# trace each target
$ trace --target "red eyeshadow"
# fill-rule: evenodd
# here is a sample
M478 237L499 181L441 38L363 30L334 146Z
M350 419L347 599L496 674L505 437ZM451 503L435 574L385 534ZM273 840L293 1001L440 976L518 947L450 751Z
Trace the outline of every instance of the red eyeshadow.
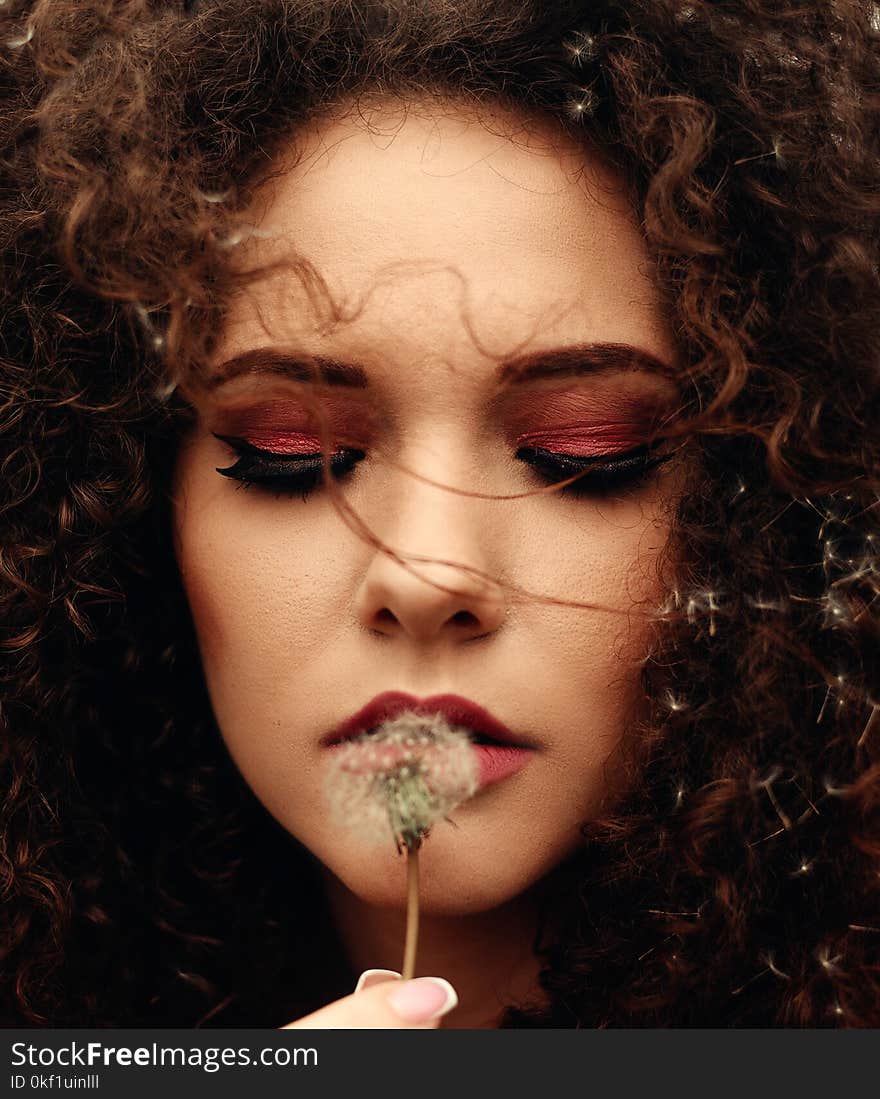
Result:
M516 437L515 443L517 447L537 447L573 455L598 455L631 449L643 443L647 436L647 432L635 430L632 424L626 423L617 424L608 423L592 425L579 424L568 427L561 425L557 428L524 434Z
M661 397L620 393L586 393L582 390L568 390L534 395L518 404L509 420L511 440L516 447L532 446L574 455L597 455L630 450L648 441L655 430L665 405Z
M317 435L307 433L287 432L282 432L270 434L260 434L248 431L243 437L252 446L279 454L312 454L321 450L321 442Z
M321 426L334 446L355 444L369 434L370 417L363 405L356 402L341 401L321 408L325 421L322 426L316 413L296 401L276 400L240 409L227 409L220 412L212 429L218 433L242 438L253 446L280 454L315 453L321 451Z

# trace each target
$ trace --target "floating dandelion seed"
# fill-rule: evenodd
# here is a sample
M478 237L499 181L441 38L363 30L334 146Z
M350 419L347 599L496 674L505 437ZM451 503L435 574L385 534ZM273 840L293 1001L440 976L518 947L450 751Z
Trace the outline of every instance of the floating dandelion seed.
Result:
M823 786L827 796L844 796L850 791L850 786L846 785L838 787L834 786L832 781L827 775L823 779Z
M567 107L567 112L570 118L575 121L579 121L591 115L595 109L595 100L590 87L581 87L577 92L569 101Z
M175 378L156 386L153 391L156 398L161 401L167 401L177 388L179 383Z
M18 49L28 44L33 38L35 31L34 24L27 26L24 32L18 36L7 40L6 44L9 49Z
M216 239L219 247L226 249L235 247L252 239L272 239L278 234L274 228L260 228L256 226L246 224L242 224L231 230L227 235Z
M805 69L809 67L810 63L809 59L792 51L783 49L777 56L780 63L783 67L791 69Z
M681 712L689 709L689 703L685 700L675 695L671 689L667 689L663 697L663 702L668 709L673 712Z
M847 612L848 608L836 591L828 590L819 600L823 613L823 627L830 628L837 626L847 626L852 624Z
M716 624L715 613L720 609L716 599L717 593L713 591L696 591L688 599L686 607L686 613L689 624L694 625L697 620L697 616L705 610L708 610L709 628L709 636L716 636Z
M580 65L594 60L598 52L597 44L595 38L588 33L579 32L564 44L573 64Z
M134 311L144 330L148 334L150 344L158 353L165 349L165 337L156 328L151 319L149 312L141 302L134 302Z
M768 970L781 979L790 980L790 976L778 968L775 964L774 957L772 953L769 952L761 958L766 962Z
M763 611L782 612L785 608L784 601L768 599L761 597L753 597L747 594L746 597L746 602L754 608Z
M407 854L407 924L402 973L404 981L414 975L418 928L418 850L434 824L477 791L479 767L467 730L450 725L441 714L420 714L409 709L371 730L334 747L325 787L331 813L338 823L357 831L366 842L381 843L393 838L398 852Z
M709 636L715 636L716 630L714 612L718 610L718 606L715 600L715 593L711 592L706 592L706 599L709 611Z
M196 189L196 196L206 203L211 204L221 204L229 199L232 193L231 188L221 192L206 192Z
M867 739L873 728L880 718L880 704L873 703L869 699L869 703L872 707L872 711L862 732L857 742L857 747L861 747Z
M833 691L833 688L830 684L827 688L819 713L816 720L816 724L821 723L831 695ZM845 682L845 678L841 673L835 677L839 688L843 688ZM843 698L838 698L838 706L842 706L844 701Z
M673 589L661 606L657 608L657 615L662 618L670 615L681 606L681 596L677 589Z
M840 969L837 964L842 960L842 955L837 955L832 958L829 955L830 952L827 946L822 946L817 949L815 955L821 967L829 974L840 974Z
M782 776L783 770L777 765L773 765L765 778L759 780L754 779L749 783L753 793L761 789L765 790L772 805L780 819L785 830L792 829L792 822L782 809L772 789L773 783Z

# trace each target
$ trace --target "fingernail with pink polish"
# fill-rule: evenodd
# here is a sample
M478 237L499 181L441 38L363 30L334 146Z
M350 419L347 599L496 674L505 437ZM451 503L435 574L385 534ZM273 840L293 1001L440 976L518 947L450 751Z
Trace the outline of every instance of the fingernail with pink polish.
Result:
M402 974L396 971L378 968L365 970L361 975L354 990L356 993L377 984L401 978Z
M458 997L452 985L444 979L436 977L420 977L403 983L391 991L388 997L389 1006L403 1020L413 1023L424 1023L443 1016L458 1005Z

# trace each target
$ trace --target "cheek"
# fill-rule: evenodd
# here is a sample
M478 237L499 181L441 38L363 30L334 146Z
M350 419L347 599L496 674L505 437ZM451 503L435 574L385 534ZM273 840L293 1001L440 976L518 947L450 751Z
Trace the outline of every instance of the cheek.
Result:
M333 613L329 609L328 580L315 570L315 559L307 538L289 530L283 537L265 531L268 513L251 505L248 523L243 522L241 500L231 506L228 491L219 499L212 484L200 493L196 478L189 482L188 503L176 511L178 562L198 640L203 673L220 733L242 776L275 817L286 822L290 806L309 800L294 776L307 764L306 746L281 719L290 714L289 685L305 676ZM292 712L308 715L308 702Z
M239 689L260 690L259 698L278 689L280 666L289 674L292 665L305 658L321 636L321 623L327 624L328 603L333 601L333 560L307 523L294 525L279 519L278 503L268 498L261 503L254 490L231 492L216 474L209 458L181 457L174 497L175 548L179 568L199 642L205 672L215 702Z
M223 603L217 597L216 569L218 526L205 511L202 502L202 493L192 452L185 444L179 453L172 491L172 517L175 554L180 575L199 642L203 663L210 662L216 653L223 651L226 641Z
M625 628L633 643L638 643L645 615L656 603L662 587L658 574L658 560L669 538L669 521L663 514L661 497L650 496L646 499L597 502L551 500L534 512L521 545L526 568L521 581L534 593L547 597L544 607L557 616L560 651L574 652L585 646L590 651L603 651L610 643L609 638ZM553 607L552 597L573 605Z
M185 521L178 526L177 562L199 643L203 663L207 668L221 659L229 644L231 623L227 622L230 606L241 607L238 599L233 600L228 590L226 599L221 598L218 583L218 553L201 531L192 529L193 525Z
M338 685L332 672L329 687L314 670L326 662L326 646L344 618L340 608L344 550L339 550L339 523L323 524L336 529L336 546L325 543L325 531L301 512L295 524L273 498L216 485L203 474L204 458L180 469L181 492L175 494L175 532L177 559L198 639L205 680L220 734L242 777L271 814L295 835L305 834L323 819L325 809L310 738L301 734L339 706ZM306 683L310 688L291 698L291 685Z
M571 521L557 526L552 540L547 538L548 523L536 522L528 556L531 561L528 589L578 605L555 605L550 601L521 604L517 610L521 636L528 640L523 667L542 668L555 687L544 699L550 721L559 728L573 725L565 762L580 769L605 757L643 705L641 673L653 636L652 617L663 592L657 565L669 538L669 523L651 497L638 502L602 505L579 520L573 510Z
M331 569L315 571L315 550L298 539L286 539L280 543L242 534L241 525L217 515L213 521L206 516L196 529L183 525L179 563L207 674L220 687L225 682L265 693L277 689L281 669L287 677L312 656L328 631L328 617L335 603Z

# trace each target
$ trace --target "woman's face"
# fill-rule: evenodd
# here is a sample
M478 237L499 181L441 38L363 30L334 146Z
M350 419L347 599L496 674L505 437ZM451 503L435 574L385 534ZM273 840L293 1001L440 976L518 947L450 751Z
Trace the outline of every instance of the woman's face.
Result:
M577 847L580 826L619 785L620 765L607 758L640 711L640 671L647 644L647 619L639 615L658 598L657 558L667 539L674 464L660 465L641 481L580 493L545 493L512 500L468 496L443 487L501 496L524 493L560 479L515 455L524 447L611 460L638 447L654 414L676 402L676 388L649 358L670 364L675 353L650 276L642 238L614 173L547 125L496 110L378 106L371 112L317 123L297 140L298 163L275 174L253 216L262 231L246 245L248 261L305 257L349 312L333 324L291 266L257 282L233 304L213 368L217 383L193 397L199 421L180 449L174 499L178 561L198 635L207 685L222 736L241 773L269 812L361 899L384 906L405 903L405 869L393 843L371 848L329 819L322 785L331 752L321 741L346 718L384 691L463 695L536 746L523 770L483 789L434 828L422 851L422 898L425 911L452 914L486 910L519 895ZM281 456L319 450L317 430L296 378L296 363L331 364L326 384L310 389L339 439L356 440L365 457L338 478L340 493L378 540L413 560L414 574L344 523L321 484L305 499L219 474L239 460L241 441ZM495 375L523 362L536 368L498 396ZM605 608L573 608L526 596L523 592ZM591 344L624 345L602 355Z

